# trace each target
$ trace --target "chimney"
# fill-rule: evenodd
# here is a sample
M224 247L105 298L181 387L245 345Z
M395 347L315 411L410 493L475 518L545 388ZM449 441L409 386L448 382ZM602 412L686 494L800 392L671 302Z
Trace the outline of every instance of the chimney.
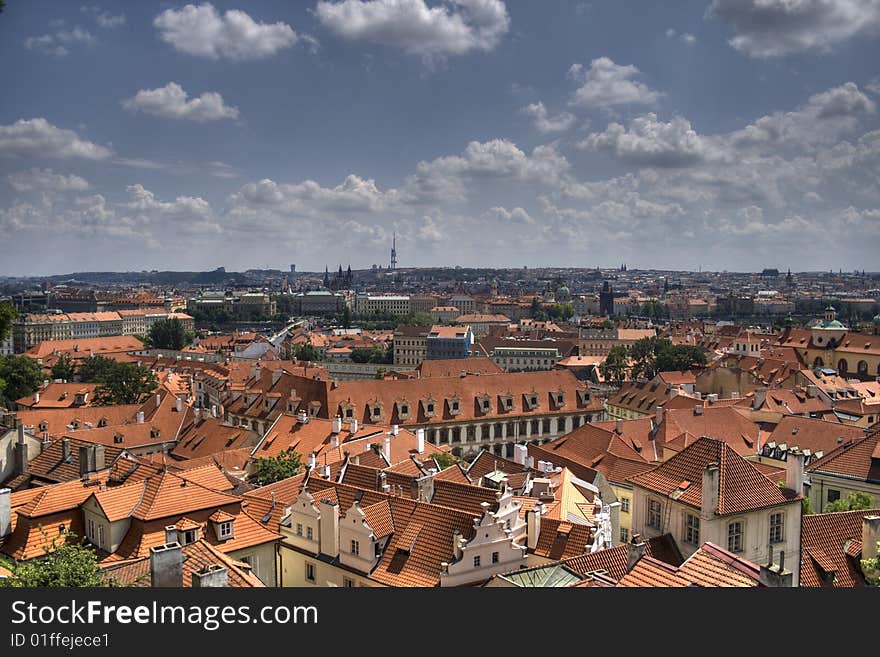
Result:
M384 439L384 454L386 459L390 464L391 460L391 436L386 435Z
M630 542L627 543L627 572L631 571L638 561L645 555L646 549L646 543L641 540L641 535L637 533L633 533Z
M702 477L702 482L701 517L707 520L713 518L717 510L719 499L719 487L720 481L719 466L716 462L707 466L703 472Z
M453 535L454 561L460 561L463 555L461 543L462 541L462 533L458 530L454 530Z
M623 433L624 421L621 419L617 419L616 422L615 428L615 432L619 435Z
M322 468L322 476L327 479L330 479L331 475L331 467L329 464L325 464Z
M183 401L181 397L177 397L176 402L176 412L180 413L183 409Z
M179 588L183 586L183 556L181 544L174 542L150 548L150 563L151 583L152 587L173 588Z
M396 437L399 433L399 425L395 424L393 424L391 428L391 435Z
M173 525L169 525L164 527L165 539L165 543L168 544L177 543L177 528Z
M804 471L805 455L799 450L788 450L786 456L786 487L793 490L798 494L803 494L804 480L805 476Z
M807 385L806 390L808 397L814 398L818 396L818 386L813 384L809 384L811 385Z
M694 415L699 416L703 415L703 405L699 404L701 405L695 405L694 410Z
M538 500L533 510L527 512L526 516L527 526L527 545L528 549L532 550L536 547L541 528L541 515L543 511L543 503Z
M767 392L767 388L759 388L754 391L753 409L756 410L763 406L766 400Z
M62 462L67 461L70 456L70 439L66 437L62 439Z
M211 408L211 415L214 419L218 417L218 410L217 405L212 405Z
M515 444L513 447L513 457L515 462L521 465L525 466L528 451L526 444Z
M336 434L340 434L341 430L342 421L340 416L333 417L331 433Z
M105 468L105 445L94 445L92 448L92 464L94 468L94 471L99 471Z
M880 541L880 516L873 515L863 517L862 530L862 559L871 559L878 556L878 541ZM0 504L0 513L2 513L2 504ZM0 526L0 535L2 535L2 526ZM0 491L1 496L3 491Z
M351 434L356 434L358 430L358 420L356 419L352 419L350 423L350 425L349 429Z
M711 403L717 403L719 398L719 395L715 393L711 394L707 394L706 399Z
M310 469L314 469L316 466L316 456L317 456L316 452L311 452L309 455L309 461L308 461Z
M157 393L155 397L156 406L159 407L162 399L161 394Z
M84 445L79 447L78 453L79 457L79 469L80 477L84 477L91 472L94 472L94 468L91 465L90 459L93 457L91 445Z
M281 368L279 368L272 371L271 380L271 385L274 386L280 379L282 375L283 371Z
M23 424L18 424L17 429L18 438L14 448L13 460L14 462L14 474L27 474L29 462L28 453L28 445L25 439L24 428Z
M661 406L657 406L655 410L656 422L658 426L663 422L664 416L664 408Z
M228 573L227 568L219 564L209 564L200 570L192 573L191 582L193 588L222 588L228 586Z
M320 510L318 534L320 553L335 559L339 554L339 507L334 501L323 499L319 503L319 512Z
M138 424L143 424L144 422L144 412L140 409L136 414L136 420Z
M700 392L696 392L695 391L694 396L697 400L702 400L702 393Z
M760 566L759 580L765 587L784 588L792 587L793 583L793 573L790 571L786 571L784 567L785 555L784 550L780 554L780 561L778 565L774 565L773 560L773 546L769 545L769 564Z
M34 405L39 404L40 398L40 391L35 391L33 397L33 401Z
M0 488L0 538L7 536L11 533L11 489L7 488Z
M417 444L417 453L422 454L425 450L425 431L422 427L416 430Z

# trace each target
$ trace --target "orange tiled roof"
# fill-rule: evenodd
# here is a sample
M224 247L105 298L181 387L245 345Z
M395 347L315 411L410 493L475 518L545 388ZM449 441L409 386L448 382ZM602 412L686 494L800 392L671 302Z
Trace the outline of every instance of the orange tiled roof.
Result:
M793 492L779 487L723 441L705 437L699 439L679 453L650 471L629 478L633 484L667 497L680 490L681 484L686 481L690 483L676 499L679 502L699 509L702 501L702 479L704 470L711 464L719 464L719 489L718 502L715 512L721 515L725 515L793 503L801 498Z
M800 586L809 587L860 587L866 584L860 568L858 559L847 553L847 548L851 541L857 541L861 544L864 516L880 515L880 509L804 515L802 519L800 577Z
M827 474L875 483L880 482L880 431L875 431L871 434L839 447L808 466L807 471L812 472Z

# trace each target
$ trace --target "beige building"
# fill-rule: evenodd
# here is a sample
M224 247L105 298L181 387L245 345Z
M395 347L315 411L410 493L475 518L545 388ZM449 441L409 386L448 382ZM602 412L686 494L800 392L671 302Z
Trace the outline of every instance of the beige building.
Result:
M781 488L723 441L703 437L650 471L630 478L633 488L633 530L648 538L671 533L684 557L691 556L704 542L712 542L754 563L775 563L783 558L787 568L793 571L793 586L798 585L802 498L804 483L803 454L790 453L786 462L786 488Z
M638 329L618 328L602 329L580 328L579 354L590 356L606 356L614 346L630 346L642 338L656 337L655 329Z
M359 315L388 314L402 316L408 315L411 311L410 302L410 297L405 295L358 295L355 300L355 314Z
M427 340L428 328L416 326L398 326L394 333L393 348L393 365L418 366L427 356Z

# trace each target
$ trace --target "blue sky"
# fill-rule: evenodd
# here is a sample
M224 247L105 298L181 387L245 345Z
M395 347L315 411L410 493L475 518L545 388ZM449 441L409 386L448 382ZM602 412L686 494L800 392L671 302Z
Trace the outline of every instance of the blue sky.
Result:
M143 1L88 3L9 0L0 18L3 100L0 104L0 274L35 274L95 270L285 267L295 262L299 269L386 264L392 233L397 232L400 265L527 266L614 266L743 270L773 266L798 270L876 268L880 235L880 3L857 0L705 0L668 3L501 0L336 0L185 3Z

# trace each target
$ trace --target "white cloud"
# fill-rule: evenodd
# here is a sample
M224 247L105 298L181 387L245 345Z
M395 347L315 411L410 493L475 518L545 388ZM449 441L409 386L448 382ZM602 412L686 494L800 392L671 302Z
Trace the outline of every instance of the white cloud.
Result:
M235 107L226 105L220 93L216 92L205 92L197 97L189 98L187 92L177 83L169 82L166 86L151 90L141 89L134 96L122 102L123 107L132 112L142 112L163 118L190 120L200 122L238 118L239 110Z
M470 141L462 155L446 156L430 161L422 161L417 164L415 174L408 179L406 188L416 197L426 200L437 200L464 199L469 184L479 179L502 179L535 182L557 187L567 175L571 165L553 144L537 146L529 156L509 140L496 139L485 142Z
M538 131L542 133L561 132L569 129L574 123L576 119L573 115L567 112L563 112L555 116L549 116L547 110L542 102L530 104L520 110L523 114L532 118L535 126Z
M291 26L281 21L272 24L257 22L242 10L228 10L222 16L209 2L198 6L189 4L181 9L168 9L156 16L153 24L159 32L160 38L181 52L211 59L226 59L236 61L263 59L297 43L298 36Z
M515 207L510 210L500 206L494 206L483 215L489 218L496 219L506 223L533 225L536 221L521 207Z
M7 155L24 157L77 158L96 160L104 159L110 156L111 151L105 147L80 138L75 131L55 127L44 118L35 118L30 120L20 119L11 125L0 125L0 155Z
M714 0L706 14L719 17L733 26L735 35L729 42L736 49L750 56L763 58L781 56L804 51L828 51L835 45L858 35L875 35L880 27L880 3L873 0Z
M865 85L865 89L872 94L876 96L880 96L880 77L876 77L871 80Z
M124 13L116 15L112 15L107 12L102 10L98 5L87 5L80 8L81 12L93 17L97 25L103 29L114 29L120 27L126 23L126 17Z
M688 33L683 33L679 34L675 29L671 28L666 30L665 34L667 38L675 38L677 35L685 45L691 46L695 44L697 40L696 36L692 34Z
M143 226L159 239L164 230L159 227L163 224L172 226L176 233L186 235L220 234L222 230L209 203L201 197L179 196L173 201L161 201L141 184L134 184L126 188L130 200L119 207L125 219L133 225Z
M363 41L397 48L409 54L433 57L464 54L476 50L489 51L495 48L509 28L510 20L503 0L452 0L447 3L429 7L424 0L345 0L338 2L319 0L314 13L324 26L343 38L354 41Z
M658 121L656 114L650 113L636 118L626 127L618 123L610 123L602 133L593 133L577 145L581 148L608 151L625 163L637 166L662 167L672 167L689 166L700 162L710 155L710 143L695 132L688 120L682 117L675 117L669 122Z
M731 135L732 144L739 147L770 147L781 145L800 147L818 143L829 143L837 139L841 134L853 129L862 117L875 113L875 104L852 81L812 96L803 107L789 112L777 112L760 118L753 123Z
M62 29L50 34L26 38L23 45L29 50L34 50L52 56L63 57L69 54L69 48L77 45L94 46L98 41L88 31L77 26L68 30Z
M46 191L59 192L79 192L89 190L90 184L84 179L75 175L56 174L50 169L43 169L33 168L26 171L10 174L7 178L11 186L18 192Z
M609 107L621 105L654 105L662 95L634 78L641 72L633 65L617 65L608 56L592 60L590 70L584 71L582 65L574 63L567 74L580 85L570 101L571 105L583 107Z

